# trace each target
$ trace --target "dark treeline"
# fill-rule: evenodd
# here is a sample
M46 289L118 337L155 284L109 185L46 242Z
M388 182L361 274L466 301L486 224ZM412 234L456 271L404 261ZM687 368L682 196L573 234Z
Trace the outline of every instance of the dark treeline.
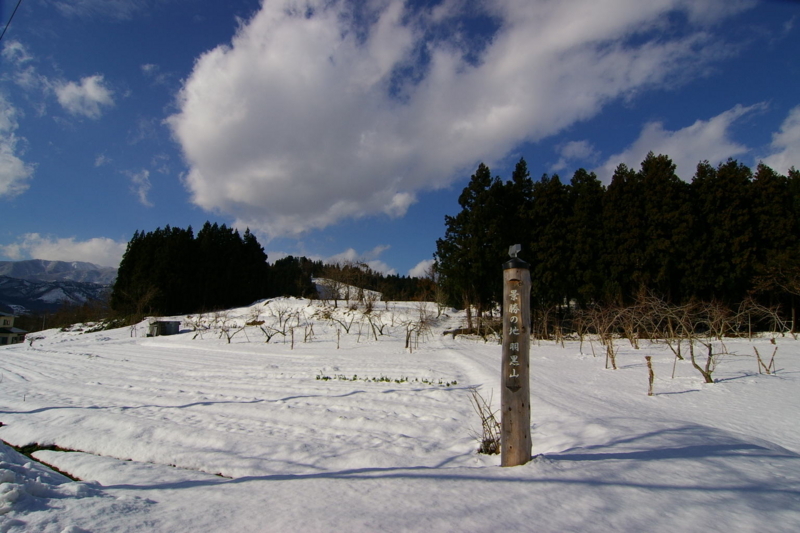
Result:
M481 164L460 196L461 213L446 217L446 235L437 241L436 264L440 284L451 305L477 308L479 315L501 300L501 264L507 259L508 246L519 243L524 247L520 256L531 264L532 304L542 309L563 306L571 302L583 307L595 304L627 305L645 292L671 303L714 300L731 306L750 296L793 313L800 288L800 172L792 169L786 177L761 164L753 174L750 168L731 159L715 168L706 162L700 163L691 182L680 179L669 156L649 154L638 171L620 164L607 187L593 174L581 169L566 184L556 175L545 175L533 182L524 160L520 160L508 182L492 176L489 168Z
M247 230L242 237L235 229L207 222L195 237L191 227L184 229L167 226L148 233L137 231L129 243L121 262L111 296L111 306L117 313L139 315L152 310L165 314L187 313L202 309L217 309L248 304L256 297L267 292L267 257L254 235Z
M261 299L279 296L314 298L318 295L312 277L328 277L366 289L382 292L385 299L420 299L430 292L430 281L393 275L387 276L372 270L362 263L328 265L302 257L287 256L268 265L266 253L248 228L242 236L235 229L206 222L196 236L191 227L184 229L167 226L150 232L136 232L129 243L119 267L117 279L111 293L110 305L116 315L141 317L146 314L174 315L215 310L247 305Z

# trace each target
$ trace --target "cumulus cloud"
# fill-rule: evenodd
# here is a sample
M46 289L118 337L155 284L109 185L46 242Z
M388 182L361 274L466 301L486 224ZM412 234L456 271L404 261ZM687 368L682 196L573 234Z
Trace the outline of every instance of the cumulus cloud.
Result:
M404 216L419 191L443 187L481 161L491 165L525 141L537 141L598 113L607 102L646 88L686 79L724 52L707 31L707 23L744 7L741 2L662 0L655 2L628 0L558 2L507 0L485 4L494 33L479 38L463 34L463 2L446 1L433 8L414 8L399 0L366 3L322 0L276 0L263 3L260 11L242 25L229 45L219 46L198 58L177 99L179 111L167 120L190 168L185 181L193 202L204 209L237 217L237 225L257 228L273 236L295 235L345 219L381 213L394 217Z
M70 82L58 82L54 88L59 104L69 113L75 116L82 116L93 119L99 118L105 108L114 106L113 93L106 85L101 74L81 78L80 83Z
M409 277L424 278L428 277L430 270L434 263L434 259L428 259L420 262L414 267L408 272Z
M747 147L732 140L729 134L730 127L736 120L749 113L766 108L764 103L746 107L739 105L708 120L698 120L691 125L676 131L666 130L661 122L651 122L645 125L637 140L623 152L610 156L602 166L594 171L603 182L610 182L616 167L622 163L637 170L649 151L659 154L668 155L676 166L676 174L686 181L690 181L699 162L707 160L713 165L748 151Z
M772 141L770 146L771 154L761 159L767 165L777 172L782 173L786 173L792 166L800 170L800 105L791 110L789 114L782 124L779 131L773 134Z
M120 261L127 247L127 243L114 241L108 238L94 238L84 241L77 241L73 238L58 238L47 236L43 236L37 233L29 233L23 235L16 243L0 247L0 251L6 256L13 260L34 259L89 262L102 266L118 267Z
M83 78L78 82L50 78L38 72L36 66L37 60L24 44L17 41L9 41L3 45L1 55L7 68L2 78L12 80L15 84L25 90L33 105L37 108L38 114L43 116L46 111L45 101L54 96L65 111L74 116L80 116L96 119L100 117L105 109L114 105L113 91L108 87L103 75L99 74Z
M25 191L29 187L28 183L34 172L34 166L23 161L20 157L21 153L20 144L24 143L24 138L17 137L15 132L19 126L16 117L17 111L0 93L0 197L13 197Z

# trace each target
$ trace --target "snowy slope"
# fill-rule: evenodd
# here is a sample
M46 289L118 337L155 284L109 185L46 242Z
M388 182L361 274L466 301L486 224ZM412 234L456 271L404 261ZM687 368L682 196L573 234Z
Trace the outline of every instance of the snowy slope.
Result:
M768 358L774 348L768 338L727 340L714 384L705 384L687 361L678 362L672 379L673 358L666 346L643 344L639 351L619 340L618 371L606 370L598 344L536 342L531 351L534 459L523 467L499 468L499 456L476 455L478 419L470 406L468 387L475 386L499 404L500 347L494 342L440 335L463 319L453 312L437 319L433 304L380 303L370 315L302 300L280 299L217 315L184 317L184 331L177 336L145 338L146 325L98 333L48 331L30 344L0 348L0 438L14 445L40 443L80 452L38 451L35 457L83 481L68 481L0 444L0 531L592 531L800 531L800 341L776 338L777 375L759 375L753 347ZM656 396L648 397L645 354L654 357ZM412 330L410 350L404 348L407 332ZM430 329L418 328L422 314Z

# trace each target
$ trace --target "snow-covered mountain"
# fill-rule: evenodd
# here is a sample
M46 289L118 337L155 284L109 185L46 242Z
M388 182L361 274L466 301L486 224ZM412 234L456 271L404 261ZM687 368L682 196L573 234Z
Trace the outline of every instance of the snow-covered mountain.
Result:
M113 284L117 274L117 269L112 267L105 267L86 262L51 261L38 259L19 261L0 261L0 275L24 280L43 281L72 281L105 285Z
M110 289L110 285L72 281L42 281L21 279L4 276L0 276L0 308L7 307L17 314L23 314L29 312L54 311L66 303L74 305L80 305L88 301L104 299Z
M0 308L7 308L18 314L30 312L55 311L64 304L80 305L88 301L105 298L116 277L117 269L84 262L51 261L35 259L23 261L0 261Z

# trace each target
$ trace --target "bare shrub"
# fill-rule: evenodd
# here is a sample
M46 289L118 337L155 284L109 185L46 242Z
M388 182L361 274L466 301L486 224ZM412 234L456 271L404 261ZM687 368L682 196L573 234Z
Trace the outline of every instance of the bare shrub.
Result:
M737 314L737 318L741 325L742 330L746 322L748 337L752 339L753 331L753 321L757 324L769 324L769 331L773 333L779 333L784 337L788 332L797 341L797 336L790 323L783 319L778 305L772 306L766 306L755 300L751 295L740 303Z
M776 346L773 351L768 364L764 364L764 363L756 347L754 348L757 358L759 374L763 373L762 372L762 367L765 374L770 375L776 373L775 363L774 362L778 347Z
M480 433L475 435L480 444L478 453L492 455L500 453L501 445L501 427L496 417L496 412L491 410L491 395L488 401L479 393L476 387L469 387L471 405L481 420L481 429Z
M212 319L213 327L219 331L219 338L225 337L229 345L233 337L242 332L245 331L246 325L244 324L239 324L237 320L229 316L229 312L215 312Z
M712 374L716 368L718 362L718 358L723 354L721 352L714 355L713 348L713 343L700 341L707 349L707 355L704 367L702 367L697 363L694 350L690 350L690 359L692 366L703 376L705 383L714 383L712 376Z
M620 322L620 318L624 309L616 306L592 306L587 313L587 317L592 328L602 344L606 349L606 369L610 363L612 368L616 371L616 347L614 343L616 332Z

